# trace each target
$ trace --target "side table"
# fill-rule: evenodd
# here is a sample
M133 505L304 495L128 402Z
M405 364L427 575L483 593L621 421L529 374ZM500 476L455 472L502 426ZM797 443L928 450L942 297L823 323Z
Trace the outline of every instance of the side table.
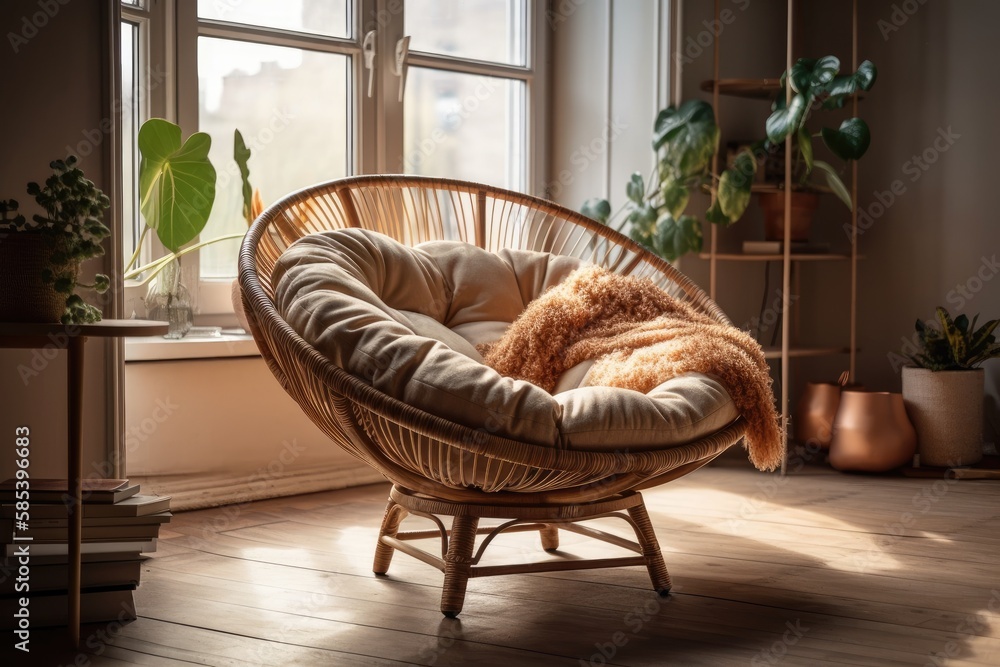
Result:
M70 637L74 647L79 645L80 629L82 514L82 411L84 356L84 343L88 337L112 338L130 336L153 336L166 334L169 326L164 322L145 320L106 319L93 324L67 325L52 323L0 323L0 348L21 348L34 349L50 346L67 350L68 459L67 476L72 503L68 508L69 533L68 538L68 624Z

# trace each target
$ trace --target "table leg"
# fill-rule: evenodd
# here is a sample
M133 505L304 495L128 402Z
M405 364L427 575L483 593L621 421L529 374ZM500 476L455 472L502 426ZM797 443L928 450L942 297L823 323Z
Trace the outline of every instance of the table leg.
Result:
M68 347L68 459L67 478L69 486L70 504L68 511L69 534L68 539L68 626L71 640L74 647L79 646L80 636L81 564L82 520L83 509L82 486L82 412L83 390L84 346L85 336L78 334L69 338Z

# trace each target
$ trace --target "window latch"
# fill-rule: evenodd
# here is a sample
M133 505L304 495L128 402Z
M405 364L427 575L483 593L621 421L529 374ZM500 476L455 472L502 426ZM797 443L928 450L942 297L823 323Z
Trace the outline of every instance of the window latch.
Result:
M362 46L362 51L364 59L364 65L368 72L368 80L367 95L370 99L373 95L373 91L375 70L376 44L376 30L371 30L365 34Z
M407 71L407 64L409 49L410 36L405 36L396 42L394 68L396 76L399 77L398 101L402 103L404 94Z

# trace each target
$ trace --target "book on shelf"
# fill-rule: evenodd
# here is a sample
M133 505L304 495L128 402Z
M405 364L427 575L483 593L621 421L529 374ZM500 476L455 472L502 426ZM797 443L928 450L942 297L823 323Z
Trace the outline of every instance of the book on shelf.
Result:
M84 591L80 598L80 622L91 623L136 620L136 615L132 584L101 589ZM68 594L64 592L54 592L51 594L33 595L28 598L28 608L32 628L66 625L68 621ZM0 597L0 627L8 631L17 627L18 619L13 615L20 610L20 596L5 597Z
M784 242L780 241L773 241L749 240L743 242L743 254L779 254L784 252ZM792 241L790 249L792 254L823 254L831 252L829 243L817 243L805 241Z
M81 544L81 554L112 553L126 552L137 553L148 553L156 551L156 538L148 538L144 539L124 540L98 540L86 541ZM18 556L23 553L23 549L27 547L29 558L36 556L64 556L69 554L67 541L44 542L20 541L15 543L4 544L4 554L8 557Z
M144 560L149 557L134 552L85 553L81 555L81 563L115 561L127 561L139 559ZM42 555L32 554L30 562L32 567L44 565L60 565L64 567L68 562L68 557L64 555ZM19 558L0 555L0 564L9 571L12 568L17 568Z
M18 488L18 480L10 479L0 482L0 502L9 503L27 500L31 505L45 503L64 504L70 499L68 481L64 479L51 479L33 478L29 480L21 480ZM137 494L139 490L139 484L130 485L128 480L118 479L86 479L80 480L84 504L110 504L119 502Z
M140 516L82 517L82 524L84 528L89 527L148 525L157 525L168 523L173 516L170 510L158 513ZM69 519L65 516L58 518L38 518L32 511L29 522L31 528L66 528L69 524ZM8 516L4 513L0 513L0 528L13 524L14 520L12 515Z
M140 579L141 567L146 557L138 557L131 553L128 560L116 560L84 561L81 565L81 589L90 589L128 585L137 586ZM66 591L68 587L68 569L65 562L38 564L33 559L30 568L30 574L26 581L30 593L41 591ZM9 576L0 581L0 596L20 595L26 592L15 590L15 577Z
M82 541L117 539L154 538L158 536L160 523L150 524L123 524L107 526L90 526L84 525L82 531ZM18 530L15 534L15 521L7 519L0 519L0 543L4 543L10 540L13 534L20 538L32 538L34 543L57 541L66 541L69 537L69 528L65 521L62 526L43 526L37 521L30 521L27 530Z
M161 496L138 494L113 503L99 504L83 502L83 521L94 518L137 517L163 513L169 510L170 496ZM44 504L31 501L29 505L29 512L31 520L42 519L66 519L68 514L66 505L61 502L54 504ZM14 502L0 502L0 518L14 519L16 510Z

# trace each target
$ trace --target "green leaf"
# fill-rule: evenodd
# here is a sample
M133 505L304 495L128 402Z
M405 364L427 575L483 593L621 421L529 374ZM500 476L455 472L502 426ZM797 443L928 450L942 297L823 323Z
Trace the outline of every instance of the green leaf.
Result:
M806 174L810 173L813 169L813 148L811 136L805 127L800 127L797 136L797 141L799 149L806 166Z
M664 206L670 213L675 218L679 217L686 208L688 203L690 194L688 188L678 181L662 182L660 191Z
M939 307L936 310L937 317L942 326L942 330L948 341L951 351L951 358L957 364L962 365L966 358L966 340L950 317L946 309Z
M592 198L585 201L581 209L582 214L595 220L606 225L611 213L611 207L608 200L599 198Z
M771 143L776 144L784 140L792 131L797 131L803 120L807 106L805 97L798 93L792 100L790 105L786 108L777 108L768 118L765 126L768 139Z
M626 193L628 198L638 206L642 206L645 196L645 187L642 173L638 172L634 172L631 176L629 181L626 186Z
M233 157L240 171L242 186L241 190L243 203L242 211L244 219L247 221L248 225L253 222L252 215L252 206L253 192L252 187L249 181L249 173L248 161L251 155L251 151L246 145L240 130L234 129L234 152Z
M818 160L814 160L813 167L822 170L825 174L827 184L838 198L851 210L853 206L850 192L842 181L834 168L829 164L824 161Z
M653 249L667 260L672 262L688 252L701 250L702 245L701 227L697 219L689 215L685 215L675 220L669 212L665 212L658 218L653 239Z
M745 211L749 203L751 194L749 181L744 188L736 182L739 177L732 170L727 170L722 175L719 182L717 197L717 202L722 213L726 220L725 225L731 224L740 218Z
M814 96L835 78L840 69L840 60L834 56L825 56L818 59L801 58L791 67L791 78L793 90L808 96Z
M968 333L969 321L966 315L962 314L954 319L955 325L958 329L963 335Z
M864 155L868 148L871 140L870 131L866 123L859 118L850 118L843 121L838 130L824 127L821 131L824 142L833 153L844 160L858 160Z
M727 226L730 224L730 220L723 212L718 197L706 212L705 216L706 220L714 224L718 224L723 226Z
M143 124L138 135L138 143L141 154L139 174L141 211L149 227L155 230L162 244L174 253L195 238L205 227L215 199L216 172L208 157L211 141L209 135L200 132L193 134L182 145L180 127L163 119L150 119Z
M860 90L867 91L871 89L877 77L877 70L871 61L865 60L859 67L857 71L851 74L835 77L825 88L825 92L829 97L822 103L825 109L841 108L846 100Z
M693 126L700 126L715 125L714 113L710 104L701 100L688 100L676 108L671 106L659 112L654 123L654 134L653 147L656 151L669 141L673 141L678 135L688 130Z
M992 320L983 325L979 330L972 329L970 349L978 355L980 347L984 349L990 346L994 341L993 332L1000 323L1000 320Z

